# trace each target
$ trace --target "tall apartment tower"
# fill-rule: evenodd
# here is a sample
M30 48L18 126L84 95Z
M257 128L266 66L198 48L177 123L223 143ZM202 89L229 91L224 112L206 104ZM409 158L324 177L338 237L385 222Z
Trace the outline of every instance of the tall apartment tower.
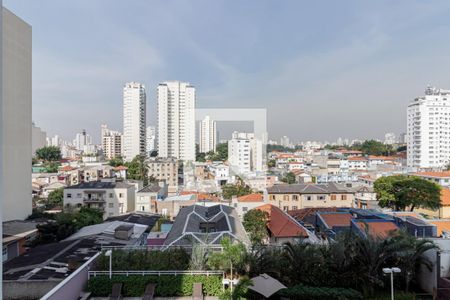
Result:
M244 133L234 132L232 135L232 139L228 141L228 160L229 164L234 171L241 173L245 173L257 171L263 171L263 160L262 141L255 138L253 133Z
M200 145L199 149L200 153L207 153L211 151L215 151L216 147L217 140L216 129L216 122L209 117L211 116L206 116L200 123L199 139Z
M103 153L106 159L111 159L116 158L122 156L122 141L123 137L121 133L117 131L110 130L105 123L101 127L101 142Z
M176 81L170 81L159 84L157 91L158 95L158 127L157 131L158 145L158 157L172 157L186 161L195 161L195 88L188 83Z
M1 29L1 77L0 134L0 185L2 204L1 212L3 221L18 219L25 219L32 211L31 180L30 182L31 170L32 136L32 27L7 9L2 7Z
M447 166L450 161L450 127L449 123L450 113L450 90L439 89L429 86L425 91L425 96L416 98L408 105L407 112L407 133L406 137L407 143L407 163L408 167L425 168L441 168Z
M136 82L129 82L131 83L126 83L123 89L123 157L125 161L130 161L137 155L146 155L146 94L144 85Z

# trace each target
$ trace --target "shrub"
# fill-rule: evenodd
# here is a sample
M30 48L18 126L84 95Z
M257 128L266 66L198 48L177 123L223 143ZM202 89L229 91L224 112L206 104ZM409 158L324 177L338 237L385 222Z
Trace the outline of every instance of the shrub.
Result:
M170 249L165 251L153 251L131 250L114 250L112 256L113 270L188 270L189 268L190 256L182 249ZM109 270L109 257L107 257L102 254L97 261L96 270Z
M165 297L170 296L191 296L193 292L193 283L202 283L204 295L211 296L217 296L221 294L222 290L222 277L214 275L209 276L203 275L163 275L159 276L155 275L147 275L143 276L139 275L132 275L128 276L124 275L114 275L110 281L109 276L99 276L90 278L88 282L88 289L95 297L107 297L111 292L112 284L119 282L123 283L123 288L122 293L124 297L138 297L144 294L145 288L148 283L155 283L156 287L155 292L156 296L161 296Z
M363 298L361 293L355 290L346 288L315 287L305 286L300 284L289 288L279 291L279 295L290 298L294 299L315 300L323 299L336 300L355 300Z

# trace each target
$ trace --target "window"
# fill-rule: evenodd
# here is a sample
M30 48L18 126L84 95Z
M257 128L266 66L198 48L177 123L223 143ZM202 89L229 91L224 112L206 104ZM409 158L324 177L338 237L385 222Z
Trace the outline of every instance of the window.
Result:
M293 211L294 210L297 210L297 206L292 206Z
M341 200L347 200L347 195L341 195Z
M331 195L331 200L336 200L337 196L336 198L336 195Z
M109 198L113 198L113 193L109 193Z
M79 208L83 205L80 203L78 203L77 206Z
M141 211L145 211L145 207L143 206L141 206Z
M72 194L71 193L67 193L67 198L72 198Z
M123 193L119 193L119 198L123 198Z
M270 200L275 200L275 195L270 195Z
M312 196L306 196L307 201L308 200L312 200Z
M111 208L115 207L114 206L114 203L108 203L108 207Z
M286 211L288 211L289 207L287 206L283 206L283 210Z
M288 201L289 199L289 195L284 195L283 198L283 200Z
M293 195L292 198L294 200L298 200L298 195Z
M325 196L324 195L320 195L316 197L318 198L316 199L321 200L325 200Z

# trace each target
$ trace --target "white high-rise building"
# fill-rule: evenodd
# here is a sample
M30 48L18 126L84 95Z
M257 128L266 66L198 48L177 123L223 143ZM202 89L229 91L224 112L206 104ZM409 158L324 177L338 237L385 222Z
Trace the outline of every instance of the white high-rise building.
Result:
M130 161L137 155L146 155L146 94L144 85L136 82L132 82L130 83L126 83L123 89L123 157L126 161Z
M39 149L46 146L47 142L47 136L45 131L41 130L41 128L36 126L34 122L32 124L32 156L34 156L37 149Z
M106 159L111 159L116 158L122 156L122 142L123 138L122 134L118 131L114 131L109 129L105 123L101 127L101 144L104 155Z
M439 89L432 87L428 87L425 91L425 96L416 98L408 105L407 112L407 164L409 167L426 168L441 168L447 166L450 161L450 127L449 123L450 113L450 90Z
M87 135L86 130L83 129L81 133L77 133L75 139L73 140L73 144L77 150L82 151L88 146L92 145L92 138L88 133Z
M285 147L289 147L290 146L290 142L289 137L285 136L281 137L280 141L280 145Z
M156 127L154 126L149 126L147 127L146 136L146 147L147 155L150 156L153 151L156 150Z
M254 171L263 171L263 156L262 141L255 138L253 133L244 133L234 132L232 135L232 139L228 141L228 162L232 169L238 172L242 173L246 173Z
M215 151L216 147L217 140L216 127L216 122L209 117L211 116L207 116L200 122L199 139L200 144L199 147L199 152L202 153L207 153L211 151Z
M32 211L31 179L32 125L32 27L3 6L2 9L0 18L1 58L0 64L1 72L0 78L1 82L0 91L1 95L0 108L0 173L1 209L2 221L25 219Z
M386 133L385 136L384 144L389 145L395 144L397 142L396 137L397 136L393 133Z
M176 81L170 81L159 84L158 89L158 128L157 132L158 146L158 157L172 157L186 161L195 161L195 101L196 99L195 88L188 83Z

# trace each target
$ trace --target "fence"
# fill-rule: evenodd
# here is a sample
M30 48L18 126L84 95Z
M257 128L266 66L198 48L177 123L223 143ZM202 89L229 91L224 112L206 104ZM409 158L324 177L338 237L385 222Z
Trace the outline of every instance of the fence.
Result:
M224 271L207 271L185 270L178 270L156 271L152 271L145 270L141 271L112 271L111 274L114 275L123 275L127 276L134 275L139 275L143 276L150 275L155 275L159 276L166 275L204 275L208 276L213 275L220 275L224 278ZM88 278L99 276L109 276L109 271L88 271Z

